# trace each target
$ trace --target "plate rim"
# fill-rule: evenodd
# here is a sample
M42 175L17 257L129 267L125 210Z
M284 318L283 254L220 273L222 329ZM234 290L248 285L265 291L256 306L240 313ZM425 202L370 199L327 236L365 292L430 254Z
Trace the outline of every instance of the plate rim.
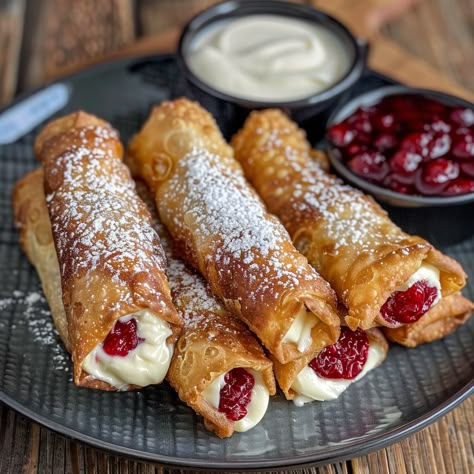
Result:
M398 442L432 424L474 394L474 378L460 388L456 392L432 409L410 421L393 428L352 440L344 446L332 446L319 453L297 455L290 458L267 459L263 461L255 460L240 460L218 461L211 459L184 458L126 447L85 434L38 413L17 401L0 389L0 402L36 423L61 435L86 444L91 447L105 450L114 454L148 462L155 462L175 468L184 467L217 470L262 471L289 468L301 468L324 465L347 460L379 450ZM0 110L1 114L40 91L54 84L76 79L111 68L124 68L136 62L174 60L177 56L172 53L132 55L125 58L113 59L93 65L61 77L20 95ZM368 73L388 81L398 83L391 78L367 67L362 77Z

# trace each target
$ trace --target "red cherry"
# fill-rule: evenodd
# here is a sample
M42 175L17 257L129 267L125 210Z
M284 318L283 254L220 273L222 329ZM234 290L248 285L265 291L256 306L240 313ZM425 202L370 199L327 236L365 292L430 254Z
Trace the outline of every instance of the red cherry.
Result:
M428 151L427 156L430 159L435 159L445 155L448 153L451 147L451 138L448 134L444 133L437 136L431 141L428 143L427 147Z
M377 149L378 150L382 152L395 148L397 146L398 142L395 136L391 134L387 133L382 133L375 138L374 144Z
M144 339L137 336L137 321L133 318L132 318L124 323L119 320L116 321L114 326L103 342L103 350L108 354L112 356L118 356L123 357L127 356L129 352L135 349L140 342L144 341Z
M425 130L435 135L438 134L446 134L450 132L451 130L451 125L441 119L437 119L425 125Z
M220 391L219 412L224 413L229 420L236 421L240 420L247 415L247 409L252 397L252 390L255 384L255 380L252 374L242 368L234 368L226 374L224 378L225 384Z
M359 329L352 331L346 327L341 327L341 335L336 343L325 348L308 364L318 376L331 379L341 379L352 380L362 371L368 357L369 345L369 340L367 335L363 330Z
M346 150L348 154L352 155L357 154L361 152L366 151L366 146L358 143L353 143L349 145Z
M461 178L457 178L450 183L443 191L443 195L459 195L474 192L474 180L470 179Z
M370 121L370 114L367 110L360 108L347 120L350 125L355 129L357 133L368 134L372 134L372 125Z
M407 323L412 323L418 320L430 309L438 294L438 288L430 286L426 281L422 280L417 282L404 291L397 291L393 292L381 308L381 314L386 321L392 324Z
M394 154L389 161L390 167L399 177L405 178L400 181L405 182L413 182L415 177L415 173L419 166L422 161L422 156L415 152L410 151L406 149L401 149Z
M398 128L395 117L393 113L381 113L373 115L373 122L374 128L382 132L392 132Z
M474 139L472 134L465 134L457 136L455 140L452 147L452 154L456 157L463 160L466 159L474 158Z
M414 152L419 154L423 156L427 156L429 151L428 146L433 138L431 134L419 132L415 132L408 135L402 140L400 148Z
M341 147L347 146L354 139L355 135L354 131L351 129L347 123L342 122L333 126L329 128L328 135L329 138L334 145Z
M460 162L461 171L467 175L471 177L474 177L474 161L466 161L461 163Z
M451 121L459 125L467 127L474 125L474 110L467 108L461 107L457 107L451 112L449 117Z
M416 182L417 188L423 194L436 194L443 190L448 185L451 180L456 179L459 175L459 165L455 162L442 158L430 161L425 164L421 177L421 183L417 178Z
M348 163L349 168L355 173L370 179L378 181L382 180L388 172L388 165L384 155L376 151L368 151L355 155Z
M431 117L436 116L443 116L445 113L447 107L443 104L435 100L427 98L424 98L422 106L422 110L429 116Z

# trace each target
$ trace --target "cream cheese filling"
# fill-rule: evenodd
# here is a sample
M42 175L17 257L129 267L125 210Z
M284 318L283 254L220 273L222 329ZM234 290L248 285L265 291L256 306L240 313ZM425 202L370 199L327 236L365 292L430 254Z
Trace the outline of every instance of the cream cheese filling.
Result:
M358 376L351 380L341 379L329 379L318 376L311 367L306 366L300 371L291 387L297 394L293 401L295 405L299 407L305 404L316 400L321 401L333 400L337 398L348 388L350 384L362 378L371 370L383 361L384 357L384 351L381 345L374 341L370 341L367 361Z
M165 342L172 333L169 324L156 316L149 310L143 310L118 318L122 323L134 318L137 322L137 337L144 339L137 346L125 356L111 356L104 351L101 342L86 357L82 366L83 370L95 378L106 382L120 390L126 390L129 385L136 385L142 387L152 384L157 384L162 382L168 370L173 352L174 346Z
M304 353L312 344L311 330L318 322L318 318L310 311L303 307L300 311L282 340L283 343L296 343L299 352Z
M263 381L262 373L249 369L245 369L254 377L255 383L251 395L251 400L247 407L247 415L238 421L234 422L234 429L238 432L245 432L249 430L259 423L267 411L269 400L269 393L267 388ZM215 379L202 393L203 398L211 405L217 409L219 408L220 396L220 391L225 384L225 378L226 372Z

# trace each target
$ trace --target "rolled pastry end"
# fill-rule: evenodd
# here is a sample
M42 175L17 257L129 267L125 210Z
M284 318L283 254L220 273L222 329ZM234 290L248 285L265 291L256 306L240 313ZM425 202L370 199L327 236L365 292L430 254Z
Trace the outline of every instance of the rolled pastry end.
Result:
M381 364L386 357L388 350L388 344L380 330L372 329L365 331L359 329L352 331L344 326L341 331L341 335L337 343L327 347L313 358L296 361L283 365L275 361L275 371L278 382L288 400L292 400L298 407L313 401L324 401L336 399L348 388L350 384L361 379L371 370Z
M246 432L258 424L265 414L268 407L270 393L268 388L265 383L261 373L252 369L239 367L218 376L202 393L204 400L221 414L223 414L229 421L233 422L233 430L239 432Z
M474 303L464 297L459 292L445 297L443 297L440 302L425 314L415 323L395 328L384 328L384 333L387 338L392 341L408 347L415 347L421 344L437 340L452 332L467 321L471 315L474 308Z
M413 323L419 320L427 311L438 303L441 299L441 293L440 272L435 266L425 263L423 263L418 270L409 277L403 284L396 288L382 306L380 312L386 326L396 327L405 324Z
M121 317L115 323L113 328L104 341L97 345L85 358L82 365L82 370L97 380L102 380L118 390L127 390L130 386L143 387L148 385L161 383L165 377L171 361L174 345L168 342L172 333L170 326L167 322L159 318L151 310L142 310L135 313Z
M241 322L224 312L206 320L199 319L185 328L178 341L167 378L182 400L203 417L206 428L222 438L231 436L234 431L246 431L257 425L267 410L269 396L275 394L276 388L271 362L265 355L260 345Z

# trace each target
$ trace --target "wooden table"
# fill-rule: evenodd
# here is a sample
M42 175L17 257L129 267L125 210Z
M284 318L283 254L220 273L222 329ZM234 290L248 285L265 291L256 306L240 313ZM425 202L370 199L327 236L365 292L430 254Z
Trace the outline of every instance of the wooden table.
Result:
M39 85L85 65L111 57L173 50L180 28L194 14L216 0L80 0L0 0L0 105L8 103L15 94ZM406 83L450 91L473 100L474 94L473 15L472 0L429 0L418 4L378 32L373 32L383 0L308 0L312 4L333 14L349 25L354 32L371 40L371 66ZM307 473L474 473L474 401L472 397L435 424L399 443L370 455L328 466L290 472ZM140 462L109 454L55 434L0 404L0 474L56 472L91 473L128 473L182 472L149 463Z

